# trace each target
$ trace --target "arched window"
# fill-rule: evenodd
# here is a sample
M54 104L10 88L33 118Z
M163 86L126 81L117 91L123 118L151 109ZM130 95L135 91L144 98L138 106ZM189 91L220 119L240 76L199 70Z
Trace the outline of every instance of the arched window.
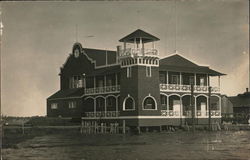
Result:
M152 110L156 110L156 104L155 100L151 97L146 97L143 102L143 109L148 110L146 109Z
M135 103L133 98L129 96L126 98L125 99L123 103L123 109L126 110L134 110L135 108Z

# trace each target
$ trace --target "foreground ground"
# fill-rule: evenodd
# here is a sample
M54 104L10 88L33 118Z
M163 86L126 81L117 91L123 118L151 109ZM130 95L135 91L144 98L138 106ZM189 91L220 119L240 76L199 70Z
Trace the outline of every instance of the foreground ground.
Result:
M29 160L97 160L123 160L127 159L132 160L147 160L180 159L250 159L250 131L230 131L210 132L198 131L194 133L180 131L178 132L144 133L140 135L82 135L78 133L73 133L57 134L53 133L49 134L36 136L32 135L23 135L15 133L11 133L3 138L4 148L2 151L3 160L18 160L22 159Z

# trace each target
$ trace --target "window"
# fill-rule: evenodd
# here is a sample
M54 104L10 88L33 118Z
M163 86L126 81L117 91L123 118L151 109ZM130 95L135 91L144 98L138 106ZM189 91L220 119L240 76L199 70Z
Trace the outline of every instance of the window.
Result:
M192 83L194 86L194 76L190 76L189 78L189 82L190 86Z
M148 97L144 100L143 105L143 109L148 110L156 110L156 104L153 98L152 97Z
M206 78L202 77L200 79L200 84L201 86L205 86L205 79Z
M160 83L165 84L166 82L166 78L165 73L160 73Z
M70 76L69 84L69 88L79 88L83 87L83 81L81 77L82 76L76 75L71 77Z
M171 79L172 84L179 84L179 79L178 75L173 75L172 74Z
M51 105L51 109L58 109L58 107L57 103L52 103Z
M151 77L151 66L146 66L146 77Z
M160 97L161 99L161 103L162 105L166 105L167 103L167 97L165 95L161 95Z
M132 77L132 68L131 67L127 67L127 78Z
M69 107L68 105L69 109L77 108L76 107L76 102L75 101L71 101L68 103Z
M133 98L129 96L130 97L125 98L123 105L123 109L126 110L134 110L135 108L135 104Z

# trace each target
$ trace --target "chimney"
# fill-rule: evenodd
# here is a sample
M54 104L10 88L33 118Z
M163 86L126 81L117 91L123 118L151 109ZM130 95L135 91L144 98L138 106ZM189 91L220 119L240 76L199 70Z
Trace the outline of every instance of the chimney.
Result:
M118 45L117 47L117 51L116 58L117 64L119 61L120 53L122 46Z

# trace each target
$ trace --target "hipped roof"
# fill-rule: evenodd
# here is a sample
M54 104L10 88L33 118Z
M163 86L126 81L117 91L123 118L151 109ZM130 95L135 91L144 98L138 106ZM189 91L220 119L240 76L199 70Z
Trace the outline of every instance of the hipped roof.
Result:
M76 88L72 89L60 90L55 93L49 97L47 98L50 99L65 98L69 98L78 97L82 96L84 93L84 89L82 88Z
M171 71L182 72L197 73L201 73L208 74L211 76L221 76L226 74L224 74L219 72L209 68L210 67L205 66L201 66L196 64L185 58L177 54L174 55L166 58L160 59L159 68L160 66L160 71Z
M119 40L121 42L135 43L134 42L135 38L137 43L141 42L140 41L140 38L142 38L142 43L144 43L156 41L160 40L160 39L140 29L137 29L137 30L126 36Z

